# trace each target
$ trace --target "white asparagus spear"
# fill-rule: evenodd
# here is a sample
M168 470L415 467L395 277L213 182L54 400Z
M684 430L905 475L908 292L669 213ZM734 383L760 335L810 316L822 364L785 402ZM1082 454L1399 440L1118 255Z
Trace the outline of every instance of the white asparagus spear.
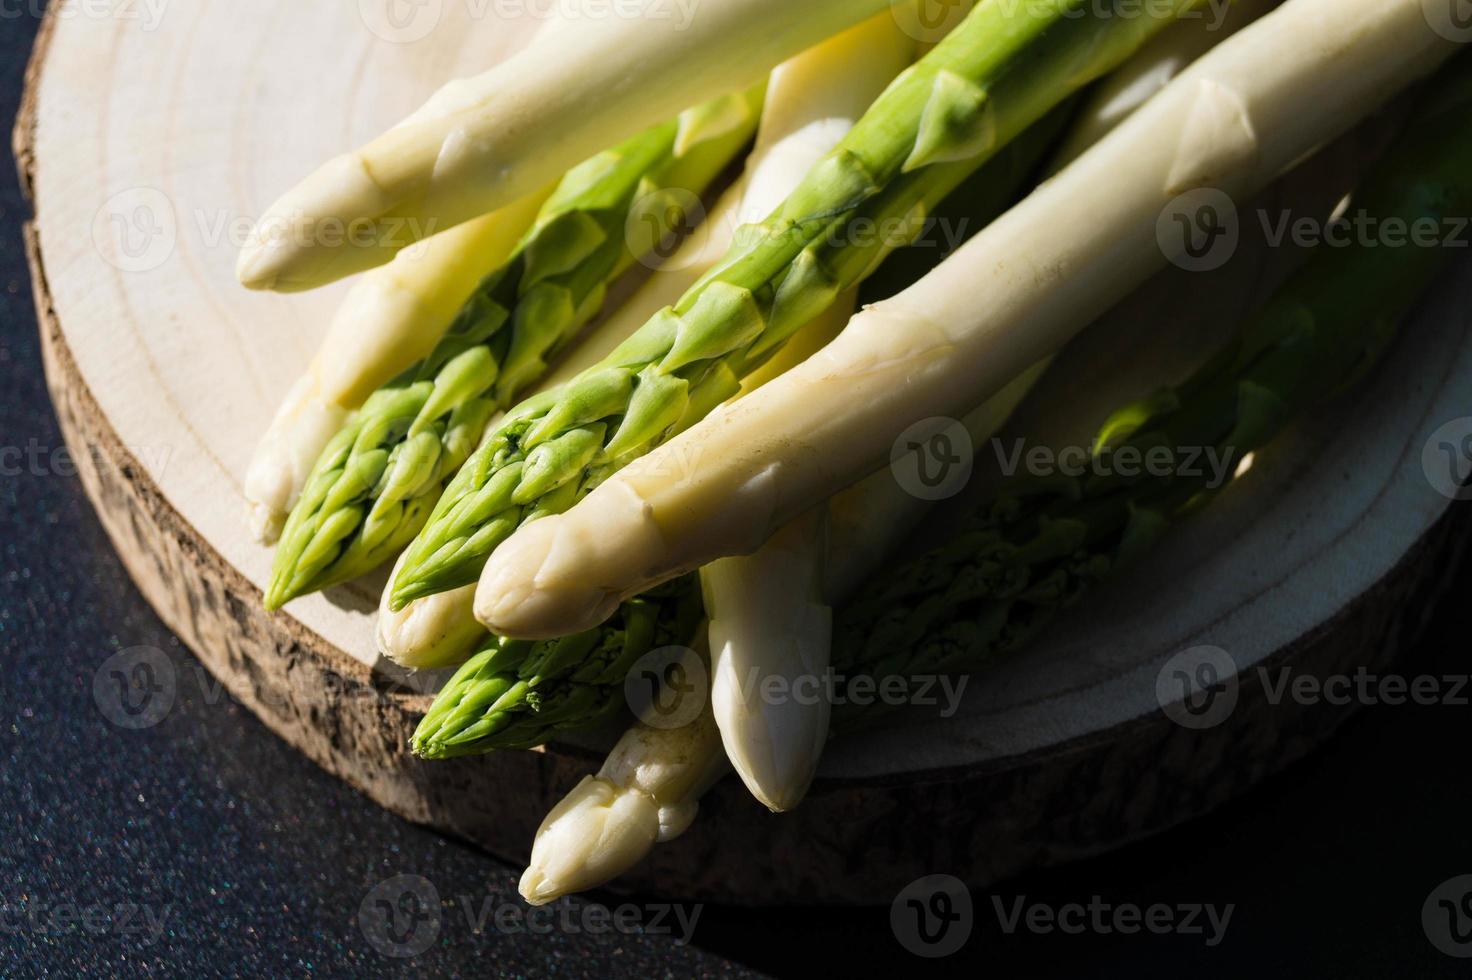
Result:
M533 191L546 178L695 103L741 89L786 58L888 8L891 0L726 0L697 4L681 19L665 0L633 0L640 15L597 18L571 15L544 28L514 57L479 76L451 83L417 113L357 151L333 159L280 198L259 220L237 263L239 281L251 288L293 290L309 288L388 261L397 249L417 237L446 229Z
M483 276L506 261L534 220L551 186L402 251L392 263L364 275L346 294L311 364L287 395L251 460L244 485L248 522L257 541L274 543L312 468L328 441L371 393L428 354Z
M681 294L725 255L738 227L763 217L776 207L812 164L836 143L887 85L912 59L915 41L898 29L887 11L797 56L773 71L764 105L760 130L743 180L723 196L699 230L617 312L579 341L571 357L554 371L541 388L553 388L599 360ZM466 659L486 631L473 620L474 585L416 600L395 613L386 596L381 600L376 633L380 652L401 666L412 668L450 667ZM749 387L821 347L841 328L846 317L806 329L772 365L750 378Z
M821 554L826 536L826 508L821 508L790 523L753 555L713 562L700 571L712 647L711 705L727 758L753 796L774 813L794 808L807 793L828 735L831 706L818 686L829 670L833 615L821 592ZM783 682L775 691L767 687L773 680Z
M704 699L700 712L691 723L675 728L656 728L641 722L631 727L614 747L597 776L585 777L545 818L537 833L529 863L518 884L522 896L532 905L543 905L563 895L596 887L635 866L657 844L679 837L696 818L700 798L729 769L708 699Z
M1240 201L1450 55L1458 46L1430 28L1419 0L1290 0L1286 5L1211 51L1115 131L979 235L913 288L858 315L834 343L802 365L622 470L565 514L526 525L499 548L486 565L476 596L477 619L506 636L539 637L583 630L605 619L623 598L723 556L750 553L788 520L872 470L901 431L914 420L946 413L997 390L1028 365L1048 355L1167 261L1158 227L1178 196L1207 187Z

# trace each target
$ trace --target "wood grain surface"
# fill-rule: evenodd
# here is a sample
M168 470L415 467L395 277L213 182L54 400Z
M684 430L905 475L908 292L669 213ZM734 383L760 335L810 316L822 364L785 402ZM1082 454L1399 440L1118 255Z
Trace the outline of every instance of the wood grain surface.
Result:
M430 765L409 757L404 744L438 677L407 677L377 662L370 629L378 581L359 582L268 615L259 603L271 556L245 533L239 489L248 457L280 398L308 361L342 286L287 297L246 293L234 281L235 250L250 218L319 161L367 139L410 111L446 78L479 70L514 48L538 24L476 16L481 5L431 4L440 19L393 33L357 4L175 0L157 20L50 16L33 63L15 148L37 215L28 237L49 382L85 486L139 588L213 673L278 734L388 808L521 861L545 809L595 764L600 737L541 751ZM1347 715L1269 698L1264 668L1321 674L1387 667L1415 629L1469 530L1468 511L1437 490L1422 460L1433 431L1468 414L1472 380L1472 266L1464 262L1427 297L1383 367L1355 392L1322 409L1263 454L1219 504L1171 534L1155 559L1101 588L1029 653L978 674L953 717L919 707L891 727L833 744L810 800L796 813L773 818L729 782L715 790L688 836L664 848L620 886L683 898L750 902L884 901L919 874L947 870L977 883L1116 846L1206 811L1311 750ZM1165 272L1073 344L997 445L979 447L973 493L982 493L1015 439L1055 448L1080 444L1107 408L1187 369L1246 314L1299 258L1294 248L1269 248L1256 215L1327 214L1385 133L1374 123L1342 141L1244 211L1242 247L1217 273ZM1175 656L1203 645L1223 649L1235 666L1236 710L1207 730L1180 726L1162 711L1157 682ZM942 507L919 541L940 537L957 502Z

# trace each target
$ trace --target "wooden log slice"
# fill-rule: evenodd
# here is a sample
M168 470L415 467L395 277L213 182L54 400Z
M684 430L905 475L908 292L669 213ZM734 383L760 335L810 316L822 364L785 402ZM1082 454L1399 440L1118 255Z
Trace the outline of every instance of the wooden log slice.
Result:
M428 4L439 19L426 33L385 31L364 4L177 0L157 19L50 14L36 45L15 152L37 215L27 234L48 381L85 489L139 589L217 678L281 737L388 809L522 862L544 812L598 762L600 739L448 763L419 762L404 747L438 677L406 677L378 662L369 632L378 582L356 583L269 614L260 605L270 557L244 530L239 491L249 454L287 387L305 366L343 287L290 296L249 294L234 283L235 245L249 218L318 162L373 135L412 109L447 77L479 70L514 47L535 24L477 21L478 5ZM729 780L707 797L700 820L617 887L674 898L736 902L885 902L918 875L946 871L981 886L1017 872L1113 848L1209 810L1318 746L1351 711L1273 698L1280 670L1317 676L1389 669L1417 629L1469 535L1468 511L1446 494L1436 449L1472 403L1472 265L1464 263L1429 294L1380 371L1281 439L1210 509L1173 532L1152 560L1120 576L1072 611L1032 651L979 673L953 716L917 707L889 727L834 743L809 800L795 813L772 817ZM1079 444L1108 408L1186 371L1263 297L1299 257L1296 248L1269 248L1259 215L1325 215L1384 133L1372 124L1323 154L1245 211L1243 243L1227 266L1208 275L1171 269L1094 327L1065 354L998 444L978 448L975 492L980 494L1017 437L1054 448ZM1170 683L1185 651L1220 648L1236 706L1209 728L1176 722ZM944 508L927 535L945 534Z

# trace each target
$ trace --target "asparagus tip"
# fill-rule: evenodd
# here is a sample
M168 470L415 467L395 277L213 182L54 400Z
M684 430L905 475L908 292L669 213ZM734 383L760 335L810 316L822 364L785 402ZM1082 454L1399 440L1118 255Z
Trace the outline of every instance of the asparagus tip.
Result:
M639 789L615 786L609 779L585 777L547 816L537 833L528 867L520 880L519 889L524 899L532 905L543 905L562 896L594 888L614 879L640 862L661 836L659 806L653 799Z

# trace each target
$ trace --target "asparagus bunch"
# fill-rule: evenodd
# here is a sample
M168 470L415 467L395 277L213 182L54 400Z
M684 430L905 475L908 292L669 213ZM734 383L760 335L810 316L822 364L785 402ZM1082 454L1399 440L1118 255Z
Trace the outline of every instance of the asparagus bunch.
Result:
M642 255L661 243L682 221L681 195L703 192L751 138L759 113L761 88L745 94L718 98L638 135L574 168L558 185L508 263L484 278L430 356L372 395L324 449L283 531L265 604L273 609L296 597L362 575L396 554L421 528L446 481L470 455L493 416L546 370L548 358L599 311L608 285Z
M1128 18L1101 11L1087 0L1050 0L1020 8L1004 2L983 2L931 53L897 80L846 137L765 222L743 230L726 259L670 309L666 309L603 362L552 397L532 400L514 409L454 479L391 584L391 607L473 582L492 551L529 517L564 511L629 462L664 442L678 425L702 417L736 392L739 379L762 365L797 330L872 271L887 253L914 238L938 203L995 153L1081 86L1105 74L1197 0L1178 0Z
M994 656L1017 649L1093 583L1143 552L1170 524L1211 501L1214 490L1193 479L1146 475L1134 480L1084 479L1042 491L1013 482L986 503L955 541L913 560L868 587L838 617L834 668L841 680L970 671ZM1439 241L1435 247L1388 248L1363 242L1343 249L1325 247L1260 310L1236 337L1184 383L1114 412L1100 430L1099 451L1129 443L1139 448L1193 444L1204 435L1240 453L1265 445L1304 409L1356 382L1379 358L1418 294L1468 242ZM709 712L680 730L631 729L596 778L585 779L543 821L520 889L534 905L601 884L635 865L654 843L671 837L651 832L654 812L689 815L724 768ZM1472 55L1463 55L1423 89L1421 102L1397 148L1376 168L1353 197L1353 206L1373 218L1449 230L1472 213ZM835 730L848 730L879 720L883 706L860 707L847 697L834 714Z
M478 620L508 635L538 636L585 628L610 613L621 599L726 555L750 553L781 525L874 469L909 422L962 410L1046 356L1167 261L1159 224L1181 194L1209 187L1243 200L1315 147L1337 135L1400 87L1429 72L1457 47L1430 28L1416 0L1291 0L1284 7L1215 48L1116 130L904 293L859 313L835 342L794 370L607 480L569 512L528 526L498 550L484 570L475 600Z

